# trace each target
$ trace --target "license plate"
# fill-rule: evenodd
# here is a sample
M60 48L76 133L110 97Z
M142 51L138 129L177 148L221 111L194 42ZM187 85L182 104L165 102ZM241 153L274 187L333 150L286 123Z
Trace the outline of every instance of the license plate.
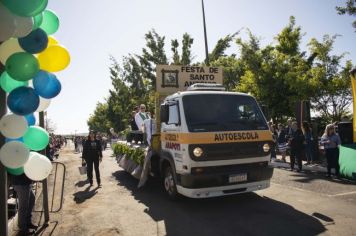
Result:
M230 175L229 178L229 183L231 183L242 182L247 181L247 175L245 172L244 174Z

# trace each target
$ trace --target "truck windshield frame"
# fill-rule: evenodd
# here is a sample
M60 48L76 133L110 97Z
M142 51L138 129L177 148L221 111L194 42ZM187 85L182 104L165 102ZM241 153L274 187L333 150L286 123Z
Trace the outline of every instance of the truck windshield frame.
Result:
M189 132L210 132L231 131L254 130L268 130L268 126L264 116L256 101L253 97L236 94L190 94L184 96L182 99L186 122Z

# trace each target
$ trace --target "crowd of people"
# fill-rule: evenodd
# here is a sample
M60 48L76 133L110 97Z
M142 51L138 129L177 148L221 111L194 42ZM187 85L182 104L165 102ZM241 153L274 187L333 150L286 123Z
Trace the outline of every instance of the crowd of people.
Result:
M275 144L271 151L271 156L272 160L276 160L276 153L279 152L283 162L286 162L286 157L288 152L290 159L290 168L293 172L296 163L298 167L297 171L301 172L303 165L302 161L305 155L306 165L311 165L316 164L316 161L313 152L315 145L321 145L325 151L325 155L327 163L327 177L331 177L331 169L335 167L335 175L339 177L339 166L338 162L339 156L339 147L341 144L340 138L336 131L336 124L331 124L327 125L320 141L315 139L310 124L304 120L300 128L297 122L290 119L288 119L286 127L282 124L275 125L271 122L269 122L269 126L272 133L273 139Z
M52 133L51 133L49 138L49 142L46 148L46 156L52 161L53 161L59 157L59 152L62 147L67 145L67 139L64 137L60 135L56 135Z
M85 142L88 138L89 137L81 136L74 136L72 140L74 144L74 149L76 153L82 153ZM100 143L102 150L104 150L107 148L108 138L106 134L96 133L95 132L95 137Z

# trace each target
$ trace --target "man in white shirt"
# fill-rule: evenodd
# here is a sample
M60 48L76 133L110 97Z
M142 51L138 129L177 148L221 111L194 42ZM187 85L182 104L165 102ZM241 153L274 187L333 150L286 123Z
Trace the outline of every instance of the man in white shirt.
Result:
M151 118L146 114L145 109L146 111L146 106L143 104L141 104L140 106L140 110L137 114L136 112L135 119L135 121L139 130L142 131L143 131L144 120Z
M152 134L155 134L156 132L156 122L154 118L154 113L151 113L151 118L144 120L144 131L146 135L147 144L150 146L151 144L151 140Z

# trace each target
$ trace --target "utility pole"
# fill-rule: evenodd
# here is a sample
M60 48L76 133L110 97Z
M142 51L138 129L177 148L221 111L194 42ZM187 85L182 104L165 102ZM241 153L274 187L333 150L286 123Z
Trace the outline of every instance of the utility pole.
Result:
M7 206L8 194L7 173L6 168L0 162L0 235L4 235L4 236L8 235L8 204ZM0 118L1 118L7 113L6 100L6 94L4 90L0 89ZM4 145L5 141L5 137L0 133L0 148ZM0 74L2 74L5 70L4 66L0 63ZM1 41L0 44L1 46Z
M207 37L206 26L205 15L204 4L204 0L202 0L202 5L203 21L204 31L205 47L205 51L206 57L205 62L208 67L209 65L209 59L208 46Z
M47 226L48 226L49 219L49 215L48 198L48 183L47 178L43 180L42 179L42 184L43 190L42 188L43 197L43 201L44 219L44 225ZM39 111L39 123L40 127L45 128L45 124L44 113L42 110L40 113ZM42 154L46 156L46 149L45 149L41 151L41 155Z

